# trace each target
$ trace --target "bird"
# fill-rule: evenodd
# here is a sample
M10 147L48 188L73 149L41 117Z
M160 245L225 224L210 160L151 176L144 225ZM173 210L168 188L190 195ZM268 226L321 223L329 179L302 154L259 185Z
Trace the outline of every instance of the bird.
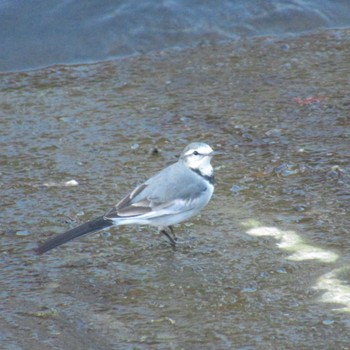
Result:
M168 166L135 188L107 212L105 214L47 240L36 248L36 253L40 255L81 236L94 232L104 230L114 226L134 224L156 226L160 234L164 234L169 240L172 247L175 248L177 239L173 229L174 225L189 219L199 213L208 203L214 193L214 172L211 163L212 158L216 153L208 144L201 142L193 142L184 148L177 162Z

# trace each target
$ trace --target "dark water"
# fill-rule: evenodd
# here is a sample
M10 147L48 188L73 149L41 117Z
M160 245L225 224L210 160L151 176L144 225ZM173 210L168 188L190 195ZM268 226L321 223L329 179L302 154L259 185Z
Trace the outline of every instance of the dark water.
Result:
M349 234L350 172L349 72L350 30L340 29L283 38L262 37L147 54L93 65L59 66L28 72L9 73L0 75L0 269L0 348L8 349L350 349L350 238ZM180 243L176 252L149 227L122 227L108 235L95 234L39 257L31 252L38 242L102 213L131 188L174 160L185 145L194 140L205 141L226 153L214 160L217 182L215 195L201 216L176 228ZM160 150L158 154L151 153L155 146Z
M0 71L15 71L59 64L85 63L167 48L192 46L201 43L211 43L248 36L261 35L280 35L333 27L348 27L350 23L350 2L346 0L287 0L219 1L158 1L150 0L146 1L130 0L123 1L101 0L82 1L22 0L0 0Z

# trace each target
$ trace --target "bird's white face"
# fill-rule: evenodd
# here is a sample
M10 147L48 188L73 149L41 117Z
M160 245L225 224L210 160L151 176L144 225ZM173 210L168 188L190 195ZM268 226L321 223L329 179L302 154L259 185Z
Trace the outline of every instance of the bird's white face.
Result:
M198 170L202 175L207 176L211 176L213 173L213 169L210 163L211 159L214 154L213 149L208 145L204 143L194 143L185 148L184 152L181 156L181 158L188 167L194 170Z

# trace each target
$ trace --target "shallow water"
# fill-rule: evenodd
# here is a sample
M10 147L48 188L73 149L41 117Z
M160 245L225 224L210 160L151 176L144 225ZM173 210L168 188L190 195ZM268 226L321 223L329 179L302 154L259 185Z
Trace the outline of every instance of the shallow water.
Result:
M232 0L220 0L220 7L216 1L178 0L165 1L149 0L88 0L61 1L39 0L18 0L14 1L0 0L0 38L1 42L0 61L0 72L34 69L57 64L74 64L89 63L167 48L182 47L189 47L203 43L211 43L243 37L261 35L283 35L297 33L324 28L350 27L350 2L346 0L252 0L248 1Z
M349 30L328 31L291 38L260 38L180 50L170 50L93 65L57 66L36 71L1 75L0 142L1 201L0 205L1 261L1 347L5 349L258 349L350 349L349 231L349 149ZM147 227L121 227L105 235L95 234L39 257L31 252L38 242L104 212L131 188L176 159L183 146L194 140L205 141L225 154L214 159L217 180L216 193L201 216L175 228L181 241L174 252L166 240ZM70 180L78 181L78 186L67 186Z

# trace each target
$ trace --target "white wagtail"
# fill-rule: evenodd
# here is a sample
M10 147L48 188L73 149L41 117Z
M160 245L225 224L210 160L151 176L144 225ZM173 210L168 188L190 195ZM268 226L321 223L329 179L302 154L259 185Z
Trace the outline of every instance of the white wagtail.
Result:
M167 167L136 188L104 215L56 236L40 245L36 250L38 254L42 254L80 236L114 226L132 224L145 224L159 227L159 232L163 234L170 240L171 244L175 247L176 239L172 225L179 223L195 215L209 202L214 190L214 180L213 169L210 163L214 152L210 146L204 143L194 142L185 148L177 162Z

